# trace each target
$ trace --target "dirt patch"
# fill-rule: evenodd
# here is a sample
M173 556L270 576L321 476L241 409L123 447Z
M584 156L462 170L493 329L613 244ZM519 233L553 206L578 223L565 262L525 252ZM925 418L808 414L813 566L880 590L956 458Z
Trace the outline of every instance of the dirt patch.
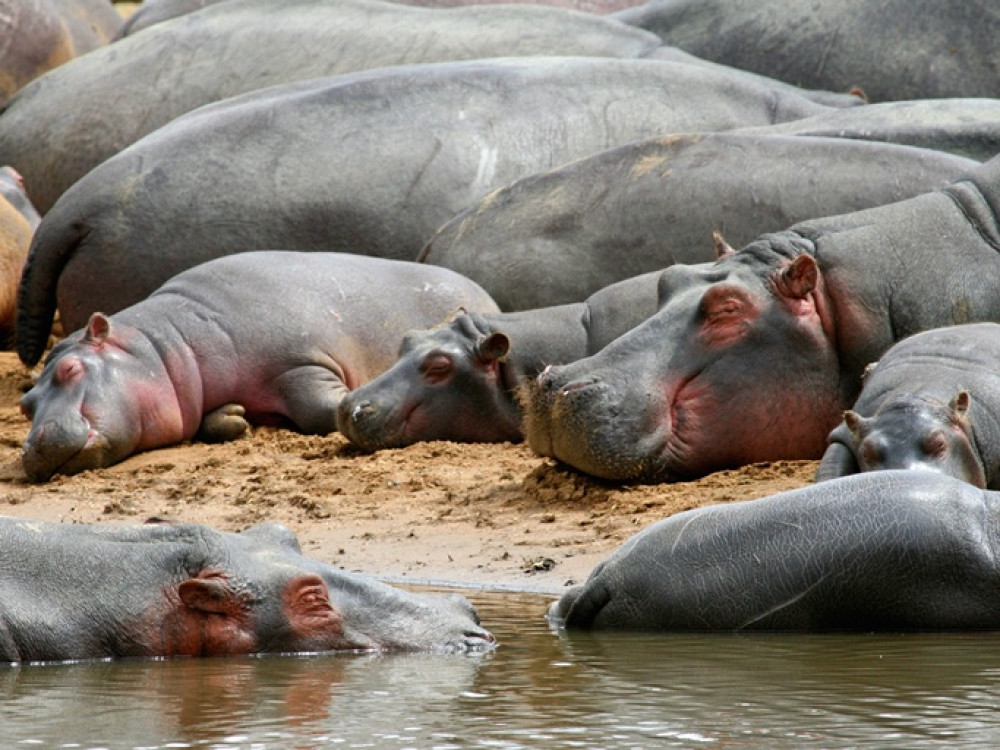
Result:
M398 580L448 582L558 593L568 583L583 581L593 566L638 530L673 513L703 505L755 498L810 483L816 462L776 462L716 473L695 482L626 487L596 481L534 454L524 445L433 442L372 454L360 453L340 436L314 437L274 428L256 428L251 435L226 445L185 444L137 455L116 466L38 484L27 483L18 456L30 425L16 406L31 376L12 353L0 353L0 514L68 522L140 522L151 516L209 524L221 529L240 530L260 521L280 521L296 531L308 555L338 566Z

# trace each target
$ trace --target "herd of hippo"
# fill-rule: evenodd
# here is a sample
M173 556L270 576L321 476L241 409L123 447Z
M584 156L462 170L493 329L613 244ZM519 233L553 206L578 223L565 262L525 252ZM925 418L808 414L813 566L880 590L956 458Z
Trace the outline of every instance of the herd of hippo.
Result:
M681 512L638 533L549 609L549 620L563 628L750 630L1000 629L1000 230L1000 7L919 0L666 0L508 4L364 0L145 0L127 22L108 0L0 0L0 103L0 342L40 372L20 403L28 425L21 461L28 482L109 466L133 454L189 440L232 440L257 424L321 435L338 431L364 451L393 449L421 441L526 442L532 450L592 476L619 482L670 482L763 460L821 459L813 485L772 497ZM196 524L66 525L0 518L0 662L358 649L490 650L496 643L464 599L408 593L304 557L288 529L268 524L229 534Z

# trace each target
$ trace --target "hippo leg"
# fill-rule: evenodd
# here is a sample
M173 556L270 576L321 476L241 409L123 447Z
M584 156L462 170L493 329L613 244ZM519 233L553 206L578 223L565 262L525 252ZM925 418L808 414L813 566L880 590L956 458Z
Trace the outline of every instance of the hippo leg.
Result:
M286 408L288 417L303 433L324 435L337 431L336 422L337 408L340 402L350 390L336 372L321 366L304 366L284 372L276 381L276 386Z
M814 479L816 483L836 478L859 473L860 469L854 452L841 442L831 439L817 469Z
M248 431L249 423L244 419L245 409L241 404L225 404L225 405L205 414L196 437L203 442L226 442L240 437Z

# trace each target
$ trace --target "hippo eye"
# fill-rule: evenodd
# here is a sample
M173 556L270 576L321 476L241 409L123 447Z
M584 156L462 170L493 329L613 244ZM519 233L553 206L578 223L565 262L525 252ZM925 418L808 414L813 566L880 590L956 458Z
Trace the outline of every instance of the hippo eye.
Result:
M922 440L921 448L925 455L937 458L942 457L947 451L947 442L944 435L940 431L936 430Z
M57 362L55 366L54 379L56 383L63 384L68 384L83 376L84 372L84 367L81 361L75 357L68 357Z
M450 358L442 354L429 356L422 364L421 369L422 376L427 380L433 382L440 382L447 378L451 375L453 368L453 364Z
M862 444L860 454L860 460L863 467L873 467L882 464L882 452L878 446L871 442L867 441Z

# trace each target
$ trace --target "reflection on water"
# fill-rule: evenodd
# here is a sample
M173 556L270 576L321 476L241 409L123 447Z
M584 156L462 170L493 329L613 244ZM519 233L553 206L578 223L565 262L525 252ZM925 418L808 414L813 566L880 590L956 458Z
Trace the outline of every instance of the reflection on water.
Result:
M0 668L0 731L3 747L181 748L185 747L584 748L678 747L686 748L985 747L1000 745L1000 634L814 635L689 635L555 634L542 617L549 598L527 594L466 592L502 645L488 655L340 655L128 662Z

